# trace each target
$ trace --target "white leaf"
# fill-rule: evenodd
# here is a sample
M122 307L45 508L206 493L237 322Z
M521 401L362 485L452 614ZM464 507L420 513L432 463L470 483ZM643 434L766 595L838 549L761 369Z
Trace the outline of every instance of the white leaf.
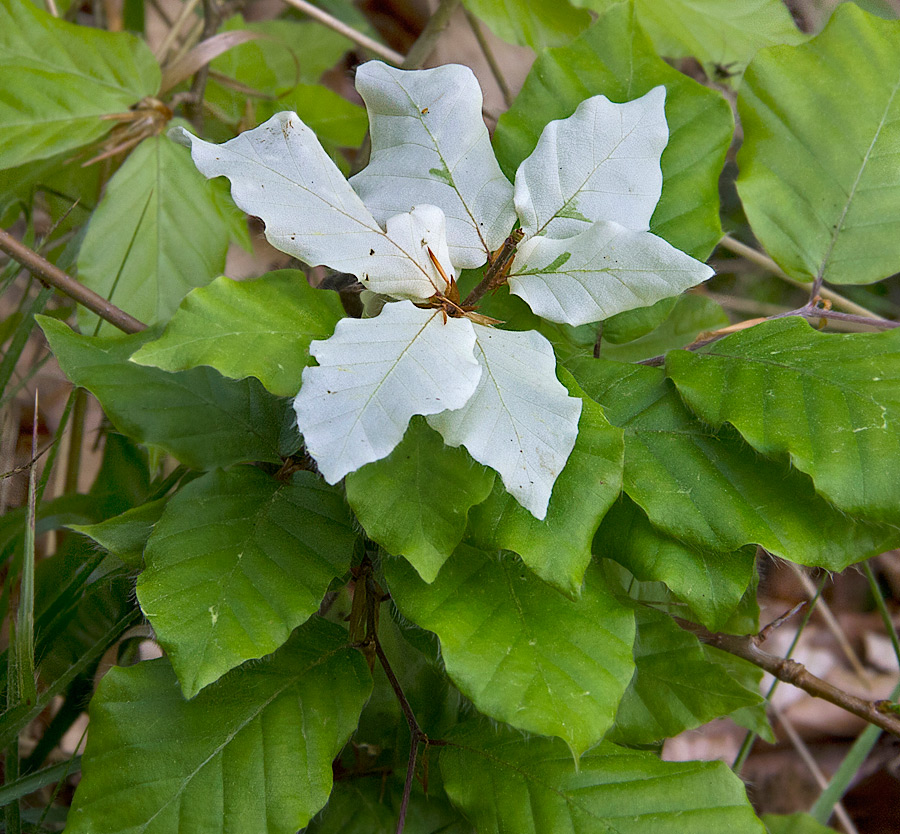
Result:
M550 343L536 331L518 332L500 330L474 324L476 339L475 355L483 367L481 380L474 394L462 408L427 417L428 421L451 446L464 445L475 460L494 469L499 473L508 492L538 519L545 518L553 486L575 444L582 404L580 399L571 397L556 376L556 360Z
M611 102L604 96L596 96L581 103L571 117L546 124L534 152L519 166L515 180L515 206L526 236L543 235L554 239L575 236L592 223L603 220L613 221L634 230L645 231L661 194L662 180L660 157L668 141L668 130L665 114L665 87L659 86L638 99L620 104Z
M476 268L485 263L487 254L500 246L511 230L516 218L512 203L513 188L498 166L482 116L482 92L470 68L453 64L423 71L402 71L373 60L357 68L356 85L368 109L372 142L371 162L350 181L378 221L383 223L389 216L408 211L411 206L426 202L440 207L447 217L447 234L453 263L459 268Z
M259 126L221 145L210 144L177 127L171 133L172 138L189 146L198 169L209 178L224 175L231 180L233 198L240 208L265 222L267 239L277 248L312 265L322 264L355 275L374 291L423 300L445 286L422 246L423 239L435 252L445 245L438 242L441 233L434 209L420 206L409 220L393 222L393 226L415 226L419 231L404 236L402 243L395 241L382 229L321 146L313 132L292 112L278 114ZM441 265L450 273L449 262Z
M620 312L650 305L705 281L714 274L711 268L677 249L664 240L648 232L630 230L612 222L598 222L577 236L563 240L534 236L520 245L509 276L510 291L524 300L537 315L552 321L576 326L601 320Z
M308 449L328 483L334 483L363 465L387 456L402 439L412 415L429 415L463 406L475 391L483 369L473 355L475 340L472 324L465 318L445 319L440 311L416 308L409 300L386 305L377 319L341 319L329 340L311 342L310 351L320 365L304 369L301 389L294 402L298 425Z

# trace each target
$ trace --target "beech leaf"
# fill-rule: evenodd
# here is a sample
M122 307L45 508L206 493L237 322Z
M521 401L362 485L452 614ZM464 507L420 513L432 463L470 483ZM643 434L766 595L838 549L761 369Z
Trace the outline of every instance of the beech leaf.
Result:
M539 520L545 517L554 483L565 465L575 443L582 404L581 400L570 396L556 376L556 361L551 344L535 331L519 332L499 330L473 323L476 341L475 354L483 370L477 389L462 407L429 416L428 421L450 446L464 445L474 459L499 473L507 490Z
M447 218L447 231L452 261L458 268L477 268L486 262L487 254L501 245L515 222L512 186L499 168L482 115L482 92L470 68L454 64L416 72L399 70L372 60L357 69L356 86L368 109L372 139L372 154L368 166L350 181L378 222L384 224L391 216L409 211L411 206L427 202L441 208Z
M236 205L265 222L267 239L273 246L312 265L322 264L355 275L372 290L401 297L424 299L447 286L427 256L427 245L447 269L450 263L445 244L442 213L432 207L424 207L388 222L385 233L324 150L313 132L293 112L285 112L221 145L210 144L177 127L169 133L173 139L189 146L197 168L207 177L228 176Z
M634 231L614 222L597 222L573 238L558 240L542 236L527 239L519 248L509 281L511 292L525 300L537 315L553 321L577 326L601 320L631 309L649 306L665 298L674 296L710 278L714 274L711 268L677 249L661 238L644 231Z
M572 237L599 220L615 221L635 231L646 231L662 190L660 159L669 136L665 113L666 87L657 86L638 99L618 104L601 95L584 100L569 118L547 123L535 149L517 170L515 181L515 206L526 236L543 235L553 238Z
M311 342L310 351L320 365L304 369L302 387L294 403L299 427L308 449L328 483L334 483L359 467L387 456L399 443L413 414L432 415L447 409L460 409L474 394L483 370L473 354L475 335L469 319L444 317L441 311L416 308L410 301L388 304L375 319L342 319L329 340Z

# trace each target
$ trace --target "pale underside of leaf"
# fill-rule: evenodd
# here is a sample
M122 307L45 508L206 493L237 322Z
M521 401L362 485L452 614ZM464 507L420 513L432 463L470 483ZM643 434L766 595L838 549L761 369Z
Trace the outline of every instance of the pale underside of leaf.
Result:
M573 238L558 240L542 236L530 238L520 245L509 279L511 292L526 301L535 313L548 320L577 326L601 320L621 312L651 305L665 298L672 297L710 278L714 274L711 268L675 248L661 238L648 232L631 230L613 222L597 222Z
M372 153L369 165L350 182L379 223L424 202L440 207L447 217L447 233L452 261L459 268L477 268L486 262L487 255L501 244L514 224L513 188L498 166L482 116L482 94L475 76L467 66L450 65L414 72L398 70L373 60L357 69L356 85L367 106L372 137Z
M475 460L496 470L508 491L539 520L545 517L554 483L565 465L576 439L582 401L570 396L555 374L556 360L550 343L535 331L520 332L506 331L473 324L476 340L475 354L483 370L477 390L463 407L431 416L427 419L450 446L464 445Z
M194 162L204 175L210 178L223 175L229 178L235 203L249 214L257 216L265 223L267 239L277 248L312 265L322 264L355 275L372 290L400 297L425 299L447 286L427 255L428 246L438 258L445 257L448 276L450 260L441 238L442 224L434 210L410 212L414 205L407 206L407 218L390 224L398 234L398 242L381 228L322 147L313 132L291 111L277 114L258 127L220 145L208 143L179 128L172 131L172 138L190 146Z
M303 370L303 384L294 404L299 427L311 455L329 484L364 465L387 456L401 440L413 414L433 415L448 409L459 409L473 396L483 371L474 355L475 335L467 318L445 318L441 311L416 308L409 300L387 305L375 319L342 319L330 340L311 342L310 351L320 365Z
M666 87L658 86L638 99L620 104L611 102L604 96L595 96L581 103L570 118L547 123L534 151L519 167L515 180L515 206L526 236L543 235L552 238L573 237L595 221L610 220L637 231L646 231L662 190L661 155L668 141L668 129L665 113Z

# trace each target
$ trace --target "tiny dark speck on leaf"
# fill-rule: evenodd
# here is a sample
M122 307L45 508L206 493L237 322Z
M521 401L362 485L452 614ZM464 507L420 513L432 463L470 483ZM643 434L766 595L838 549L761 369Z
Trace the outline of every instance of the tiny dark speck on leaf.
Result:
M373 256L375 254L375 250L374 249L370 249L370 256Z
M291 240L295 240L295 235L291 235Z

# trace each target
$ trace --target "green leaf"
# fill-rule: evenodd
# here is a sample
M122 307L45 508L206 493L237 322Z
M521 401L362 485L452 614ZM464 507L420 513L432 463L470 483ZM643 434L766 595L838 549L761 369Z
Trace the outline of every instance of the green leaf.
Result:
M537 51L548 46L557 46L568 42L590 24L590 16L587 11L574 8L568 0L505 0L501 3L491 0L464 0L465 8L484 22L499 37L511 43L530 46Z
M709 834L763 834L764 828L752 811L740 780L721 762L662 762L652 753L633 751L605 742L582 757L577 767L561 743L549 739L527 738L506 728L491 728L483 721L473 721L453 732L441 752L440 765L450 799L467 814L481 834L571 831L581 834Z
M414 417L402 441L387 458L369 464L349 474L346 479L347 500L369 537L380 544L391 554L404 556L427 583L433 581L441 567L463 538L470 508L486 499L495 483L494 471L475 463L464 449L447 447L440 436L419 417Z
M582 387L603 405L611 422L625 429L625 492L645 510L654 526L697 549L731 551L755 542L770 552L795 562L836 570L895 546L900 538L897 528L849 517L818 496L809 477L789 468L785 463L762 458L733 432L714 432L687 410L661 369L594 360L581 363L572 370Z
M619 701L634 671L631 647L634 635L633 613L613 598L599 572L591 569L581 598L575 603L533 575L515 557L489 554L461 545L431 585L423 582L403 560L388 560L384 566L391 593L403 615L438 635L447 672L463 693L472 699L479 711L528 731L560 737L577 757L602 738L611 725Z
M635 613L637 629L634 650L636 671L619 707L610 740L630 744L649 744L699 726L715 718L726 715L737 709L760 704L763 700L758 691L749 690L729 675L725 668L710 660L696 637L678 626L668 615L646 607L638 607Z
M498 482L488 500L471 509L468 533L471 543L484 550L507 549L516 552L536 574L569 596L579 595L585 570L591 559L591 543L601 519L621 492L624 446L621 431L609 424L600 407L584 394L567 371L561 370L560 375L570 394L582 398L583 404L575 446L553 489L546 518L539 520L521 506Z
M92 217L78 257L79 277L86 285L147 324L168 320L184 296L192 288L206 285L223 270L229 239L228 226L212 194L212 187L197 170L186 151L162 136L144 140L111 179L104 197ZM83 332L92 332L98 321L95 314L80 306L78 321ZM112 332L112 326L104 322L99 332Z
M85 525L72 524L66 525L71 529L87 536L131 568L141 568L144 548L155 525L161 517L167 503L166 499L158 499L128 510L116 516L98 523Z
M618 102L633 100L661 84L667 88L666 111L670 137L661 161L663 176L662 196L651 220L650 231L702 261L708 256L722 235L718 212L718 180L733 133L732 111L721 95L684 76L660 59L637 24L631 5L619 4L608 9L588 30L568 46L547 51L538 58L512 108L500 118L495 136L498 159L505 173L511 178L520 162L531 153L548 121L570 116L582 100L601 93Z
M765 824L769 834L835 834L835 830L819 823L811 815L804 813L795 813L790 815L768 814L763 815L762 819Z
M300 387L302 370L309 362L309 343L315 339L327 339L344 313L338 295L330 291L313 289L300 270L279 270L252 281L236 281L220 276L208 286L193 290L184 300L159 339L147 343L132 357L132 361L170 371L181 371L201 365L210 365L226 377L238 379L254 375L272 393L281 396L295 395Z
M0 0L0 124L4 125L0 139L0 170L74 149L100 138L114 126L114 122L101 119L107 115L124 112L141 99L157 92L161 78L159 67L147 46L135 36L120 32L105 32L59 20L26 0Z
M839 6L823 33L802 46L773 47L758 53L745 74L738 105L745 139L737 160L740 168L738 190L753 231L768 253L793 277L806 281L819 277L830 283L866 284L886 277L900 269L895 230L900 219L900 170L895 161L900 148L900 23L870 16L850 2Z
M701 419L717 427L727 422L734 426L751 446L767 456L789 455L792 465L811 476L818 492L845 512L900 525L900 498L896 473L900 452L900 330L861 334L825 334L814 329L803 319L787 318L766 322L731 335L695 353L680 351L669 353L665 369L687 404Z
M614 560L626 568L640 581L664 582L678 598L684 601L702 624L712 631L722 631L752 581L755 555L753 550L722 552L691 547L655 528L641 509L624 494L603 519L594 541L594 553Z
M135 350L159 334L152 331L116 338L79 336L62 323L41 315L38 320L63 371L74 384L87 388L99 400L107 415L119 431L143 443L159 446L192 468L205 469L248 461L281 462L278 445L285 404L267 393L255 379L231 381L209 368L198 368L178 373L143 367L128 361Z
M638 20L660 54L670 58L694 57L704 63L713 65L708 71L718 68L729 75L738 74L759 49L777 44L797 44L805 38L795 25L788 9L781 0L741 0L740 4L731 0L633 0ZM579 0L578 4L599 11L606 9L618 0Z
M146 567L137 584L139 602L169 656L185 695L188 699L241 662L268 654L283 644L293 630L316 612L331 581L348 570L357 537L340 492L310 472L296 472L289 483L281 482L252 467L238 467L227 472L213 471L183 487L170 501L148 542L145 554Z
M248 668L236 670L189 702L183 698L168 660L159 659L109 671L90 705L91 734L82 762L83 775L66 823L69 834L123 834L139 831L149 834L241 834L253 831L293 834L325 804L332 786L332 761L354 729L372 684L360 652L348 647L345 630L317 618L299 629L281 651Z
M714 330L729 325L729 319L721 307L715 302L701 295L689 293L680 296L671 314L656 328L632 341L611 345L606 339L606 328L604 324L600 351L601 357L622 362L634 362L665 354L669 350L686 346L696 339L700 333Z
M346 779L336 783L325 809L306 830L304 834L395 834L402 800L403 782L395 776L382 781L365 775L358 778ZM474 831L441 793L437 793L431 785L427 797L414 782L407 813L403 834L474 834Z
M726 670L730 676L746 689L759 694L764 674L763 670L748 661L729 653L703 643L702 648L708 660L718 667ZM754 704L740 708L729 713L729 717L734 723L755 733L770 744L776 744L776 739L767 714L768 701L761 700ZM752 633L758 631L758 624L752 629L747 629ZM749 593L756 594L755 582Z
M205 99L235 125L246 117L246 101L256 99L263 105L268 98L283 97L299 85L316 85L324 71L333 67L353 45L347 38L313 21L277 20L246 22L241 15L234 15L223 24L222 31L245 30L265 36L261 39L241 44L216 57L210 64L211 76ZM236 89L228 80L237 81L241 88Z
M607 342L614 344L620 344L629 342L644 336L657 328L669 317L678 301L678 297L661 298L661 300L649 306L641 307L621 312L603 321L603 339Z

